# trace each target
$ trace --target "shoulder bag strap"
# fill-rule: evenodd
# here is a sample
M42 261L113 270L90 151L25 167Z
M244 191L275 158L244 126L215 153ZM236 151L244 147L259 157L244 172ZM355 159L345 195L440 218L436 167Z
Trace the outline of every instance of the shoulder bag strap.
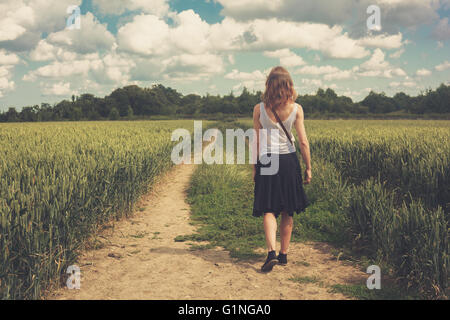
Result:
M278 122L281 126L285 134L292 145L294 145L292 141L292 137L291 136L287 131L284 125L276 112L274 108L271 108L272 111L276 118Z

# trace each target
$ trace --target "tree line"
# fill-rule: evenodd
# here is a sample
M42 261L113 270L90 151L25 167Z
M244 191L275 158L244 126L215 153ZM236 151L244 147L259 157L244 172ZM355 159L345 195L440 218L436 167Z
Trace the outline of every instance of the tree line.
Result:
M45 103L38 105L23 107L19 113L13 106L0 114L0 122L13 122L98 120L141 119L154 116L181 117L193 117L205 115L218 115L251 116L254 107L261 99L261 91L251 92L245 87L240 95L229 94L221 96L207 94L203 96L195 94L183 95L174 89L159 84L147 89L132 85L114 90L111 94L103 98L97 97L91 94L83 94L79 96L72 96L72 100L64 100L52 105ZM325 115L329 114L354 115L380 115L398 112L417 115L450 113L450 86L442 84L435 90L429 89L414 97L401 92L390 97L383 93L370 92L361 102L354 102L351 98L344 96L338 96L333 89L320 89L313 95L299 95L297 102L302 105L306 114Z

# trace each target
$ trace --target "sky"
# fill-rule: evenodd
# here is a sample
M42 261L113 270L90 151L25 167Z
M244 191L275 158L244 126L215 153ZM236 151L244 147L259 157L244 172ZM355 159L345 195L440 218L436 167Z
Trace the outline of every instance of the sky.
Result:
M401 91L414 95L450 82L450 25L450 0L166 0L0 0L0 112L14 106L19 110L24 106L56 102L87 92L103 98L117 88L135 84L145 88L159 83L173 88L184 94L239 94L245 86L251 91L263 90L266 77L271 68L278 65L286 67L291 74L298 94L313 94L319 88L330 88L357 101L362 100L370 91L383 92L390 96ZM68 10L72 5L80 8L79 27L73 10Z

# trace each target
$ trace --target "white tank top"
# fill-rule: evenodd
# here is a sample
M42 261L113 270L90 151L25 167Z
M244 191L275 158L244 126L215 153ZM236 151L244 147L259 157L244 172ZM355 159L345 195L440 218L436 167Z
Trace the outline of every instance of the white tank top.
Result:
M272 119L270 119L265 109L263 101L260 104L260 122L264 130L266 128L270 138L264 138L264 135L260 135L260 139L266 139L267 143L267 153L275 153L284 154L291 153L296 151L295 147L290 143L287 137L279 123L275 123ZM292 142L295 142L295 139L291 132L293 125L295 121L298 108L297 102L296 104L295 102L293 110L287 119L283 123L288 133L290 133L292 138ZM262 154L266 153L263 148ZM277 130L269 130L271 129L279 129Z

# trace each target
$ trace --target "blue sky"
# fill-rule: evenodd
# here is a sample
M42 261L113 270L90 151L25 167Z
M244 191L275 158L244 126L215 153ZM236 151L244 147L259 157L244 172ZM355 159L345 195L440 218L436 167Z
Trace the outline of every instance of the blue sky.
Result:
M14 1L0 1L0 12L5 13L0 22L0 110L45 102L54 103L84 93L91 93L103 97L116 88L132 84L147 87L157 83L172 87L183 93L216 94L240 93L244 86L252 90L263 90L266 75L272 66L283 65L290 71L299 94L313 93L319 88L331 88L358 101L365 97L371 90L392 95L401 90L412 95L450 81L449 28L450 0L276 0L18 0ZM66 26L69 5L78 5L81 11L81 28L69 30ZM380 10L381 26L380 30L369 30L366 21L372 16L366 12L369 5L377 5Z

